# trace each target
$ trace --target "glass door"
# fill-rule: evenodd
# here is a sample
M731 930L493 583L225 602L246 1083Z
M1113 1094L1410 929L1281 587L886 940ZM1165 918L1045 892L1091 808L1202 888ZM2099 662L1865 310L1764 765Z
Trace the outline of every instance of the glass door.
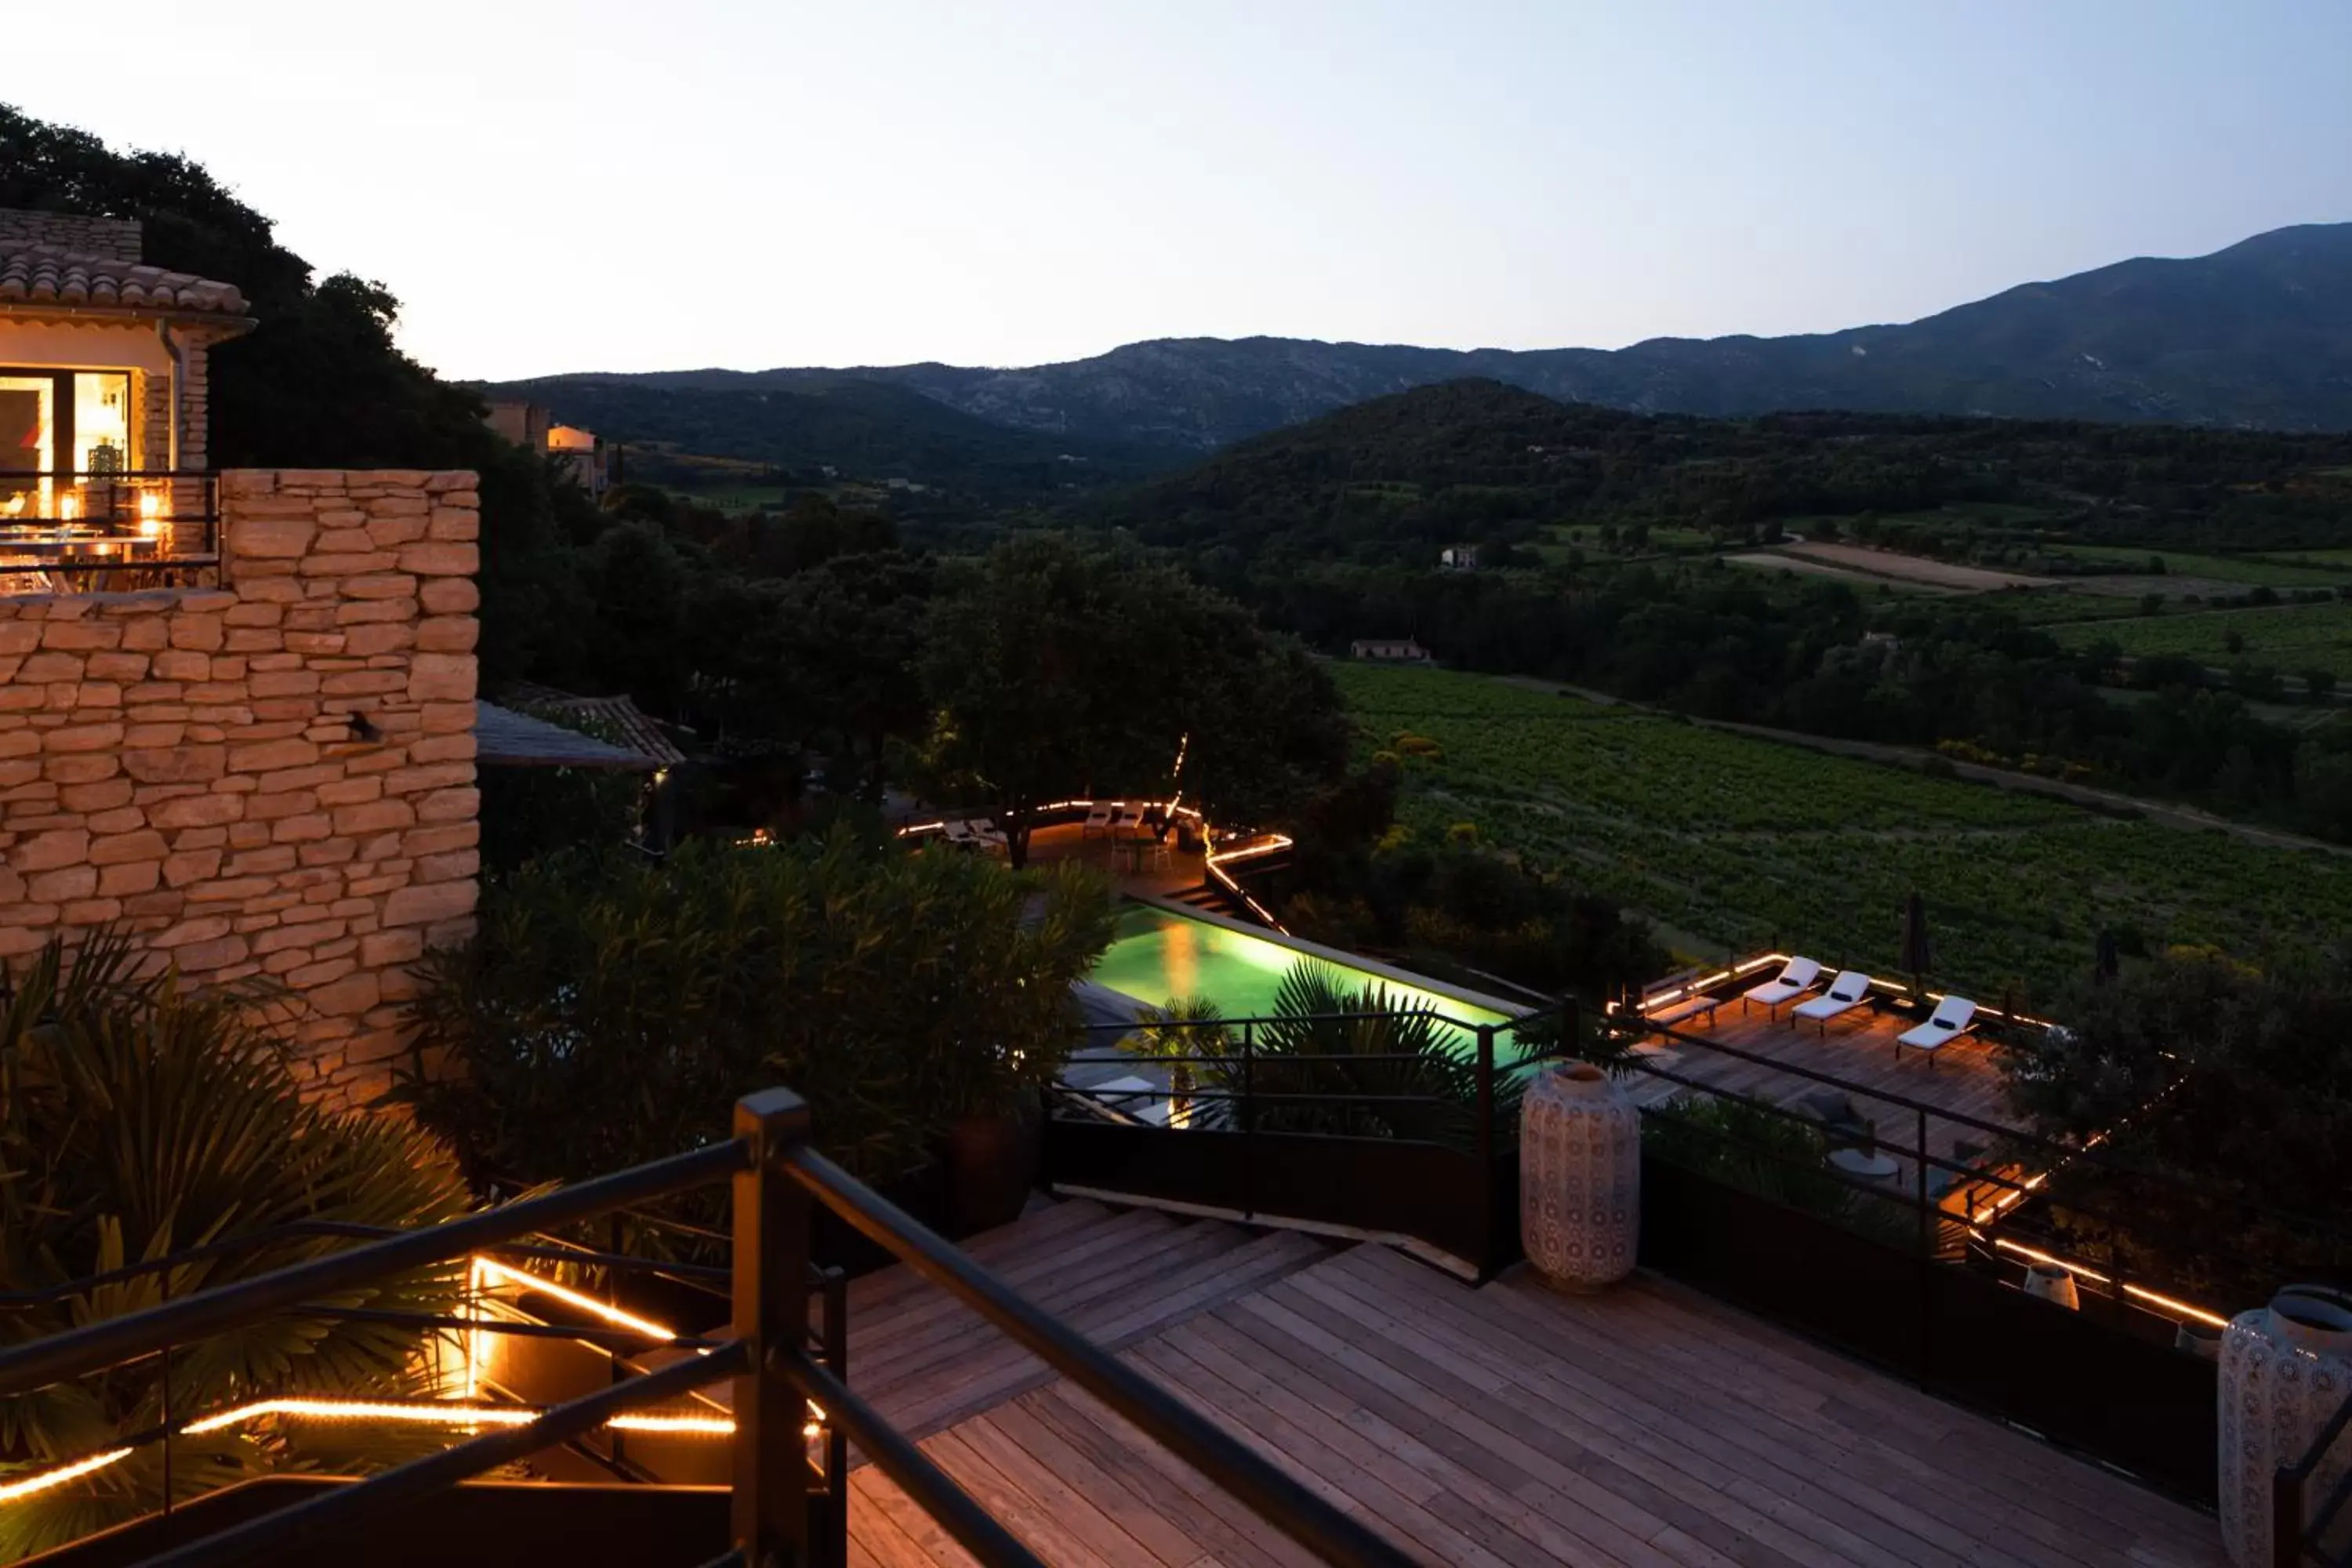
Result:
M0 374L0 522L47 516L54 480L47 477L58 468L56 380L53 376Z

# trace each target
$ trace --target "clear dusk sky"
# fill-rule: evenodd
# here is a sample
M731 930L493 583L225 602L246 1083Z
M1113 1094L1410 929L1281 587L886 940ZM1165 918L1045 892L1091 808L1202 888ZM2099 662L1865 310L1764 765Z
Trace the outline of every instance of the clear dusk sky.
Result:
M186 152L278 222L281 239L318 266L382 279L404 300L404 343L447 374L505 377L573 370L901 363L1024 363L1088 355L1141 337L1261 333L1465 347L1616 346L1651 336L1796 332L1912 318L2011 286L2140 255L2196 255L2281 225L2352 219L2352 0L408 0L372 6L247 0L12 6L8 71L0 100L125 145Z

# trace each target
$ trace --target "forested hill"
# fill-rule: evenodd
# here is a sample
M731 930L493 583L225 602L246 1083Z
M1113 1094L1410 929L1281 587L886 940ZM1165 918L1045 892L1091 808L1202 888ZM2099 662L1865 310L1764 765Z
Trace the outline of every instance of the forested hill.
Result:
M992 423L906 387L850 376L811 377L789 385L744 384L729 377L709 385L695 378L646 378L594 374L484 384L486 397L526 399L544 405L562 421L584 426L651 453L681 452L807 475L830 468L845 477L876 480L897 479L992 500L1033 499L1105 482L1129 480L1163 465L1160 455Z
M1774 338L1655 339L1621 349L1456 350L1268 337L1136 342L1087 359L1011 369L921 363L848 370L691 371L601 380L647 388L735 394L809 388L851 377L906 389L994 425L1048 436L1070 452L1099 445L1181 461L1235 440L1390 393L1464 377L1486 376L1551 396L1644 411L1728 416L1806 408L2176 424L2219 428L2352 430L2352 222L2279 228L2201 258L2137 258L2052 281L2026 283L1915 321Z
M1840 413L1792 413L1738 419L1645 415L1556 401L1493 381L1460 381L1383 397L1239 444L1181 473L1150 482L1102 505L1100 516L1154 542L1191 549L1429 565L1442 545L1468 542L1497 552L1542 542L1563 524L1675 527L1736 538L1818 515L1909 514L1978 502L2029 507L2057 528L2083 538L2251 547L2352 544L2352 437Z

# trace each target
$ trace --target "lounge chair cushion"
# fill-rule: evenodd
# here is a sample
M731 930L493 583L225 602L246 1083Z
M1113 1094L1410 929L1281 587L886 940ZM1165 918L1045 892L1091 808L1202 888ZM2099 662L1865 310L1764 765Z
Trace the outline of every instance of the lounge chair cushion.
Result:
M1860 972L1849 971L1838 974L1827 993L1795 1008L1796 1016L1822 1021L1836 1016L1862 1003L1869 994L1870 978Z
M1947 997L1937 1007L1929 1019L1898 1037L1898 1044L1916 1048L1932 1050L1966 1032L1971 1026L1977 1008L1973 1003L1961 998Z
M1774 1006L1805 994L1818 982L1821 967L1817 961L1800 956L1790 959L1776 978L1743 992L1743 1000Z

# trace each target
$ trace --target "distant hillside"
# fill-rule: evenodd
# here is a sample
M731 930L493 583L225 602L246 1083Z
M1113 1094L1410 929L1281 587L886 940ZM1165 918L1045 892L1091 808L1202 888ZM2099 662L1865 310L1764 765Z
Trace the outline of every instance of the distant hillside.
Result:
M687 378L591 375L552 377L485 385L485 396L529 399L549 406L558 418L621 440L801 471L834 468L845 477L866 479L908 479L934 488L1002 500L1135 477L1153 465L1109 443L1068 440L992 423L906 387L848 376L814 376L793 385L712 386Z
M1412 386L1477 375L1557 397L1642 411L1729 416L1815 408L2302 430L2352 430L2352 223L2282 228L2200 258L2137 258L2051 282L2027 284L1916 322L1784 338L1657 339L1621 350L1454 351L1270 338L1167 340L1133 343L1092 359L1020 369L964 368L933 363L845 371L687 372L596 380L653 388L721 391L810 389L854 379L906 390L998 426L1169 460Z
M1568 527L1672 529L1739 539L1782 525L1819 531L1834 519L1906 519L1929 549L1942 517L1990 513L2086 539L2278 548L2352 543L2352 434L2300 434L1843 412L1784 413L1728 419L1565 404L1493 380L1417 387L1259 436L1098 503L1099 517L1154 542L1243 560L1430 567L1442 545L1471 542L1498 552L1553 542Z

